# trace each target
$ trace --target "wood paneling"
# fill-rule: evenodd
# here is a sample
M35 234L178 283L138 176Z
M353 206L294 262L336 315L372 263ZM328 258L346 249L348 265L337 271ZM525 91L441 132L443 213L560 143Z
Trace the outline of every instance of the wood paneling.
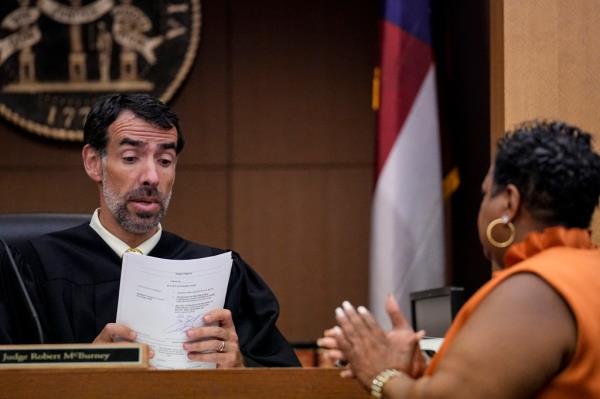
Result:
M558 96L559 61L558 56L559 46L558 1L535 1L521 2L504 0L504 35L505 43L504 47L505 103L505 127L508 128L524 120L540 117L559 117ZM561 30L566 27L561 26Z
M492 0L488 2L490 15L489 19L490 33L490 128L492 140L490 140L490 153L492 158L494 157L497 138L501 137L505 129L505 104L504 81L504 0Z
M233 176L233 244L254 267L269 283L279 298L282 310L280 325L283 332L292 340L316 339L325 327L334 324L333 311L345 298L357 304L366 304L368 280L368 238L372 176L371 168L354 169L308 170L264 170L236 171Z
M522 121L534 118L560 118L600 135L600 115L597 111L597 104L600 104L600 76L596 68L600 63L600 8L595 0L583 0L575 2L566 0L534 1L503 0L504 6L503 31L505 128L509 128Z
M0 171L16 167L21 168L64 167L75 168L79 169L82 161L81 154L81 145L78 143L62 142L36 137L24 132L2 120L0 123L0 142L4 151L3 157L0 157Z
M597 146L600 141L600 114L597 109L600 102L600 75L597 70L600 63L600 8L596 0L571 1L567 0L524 1L516 0L503 0L503 23L496 29L503 28L503 43L492 42L493 51L504 53L503 67L504 115L504 128L509 129L519 122L535 118L562 119L593 133ZM597 214L593 223L595 241L600 244L600 218ZM493 143L499 136L501 131L493 130ZM492 108L492 114L498 110Z
M75 169L52 168L19 169L11 170L0 170L0 185L3 194L0 198L0 212L4 213L19 212L60 212L91 213L98 205L98 193L96 187L81 168Z
M232 18L233 31L232 50L233 121L234 161L239 164L370 163L373 159L373 141L374 117L369 117L372 68L375 60L377 39L375 7L367 1L346 1L342 7L336 2L308 2L300 0L286 1L261 1L263 6L257 7L255 2L236 1Z
M179 166L176 179L171 205L164 223L164 228L186 238L199 242L203 244L222 248L227 246L227 208L228 204L227 177L225 170L201 170L191 169Z
M228 119L230 111L228 107L229 95L228 91L229 79L227 66L229 62L228 47L228 1L202 1L202 26L200 46L195 63L186 81L173 102L173 109L180 116L182 128L186 139L186 149L182 154L179 165L204 165L209 164L226 165L228 158Z

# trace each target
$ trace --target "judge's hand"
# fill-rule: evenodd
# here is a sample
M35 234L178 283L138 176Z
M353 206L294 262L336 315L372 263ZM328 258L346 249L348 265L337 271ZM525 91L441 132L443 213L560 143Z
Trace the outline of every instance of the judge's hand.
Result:
M203 320L205 324L214 324L206 326L193 328L186 331L187 336L190 341L184 343L183 347L188 353L188 358L195 361L212 362L216 363L218 368L222 368L243 367L243 360L239 346L238 338L232 318L231 313L228 309L216 309L209 312L204 316Z
M325 330L322 337L317 340L317 345L321 348L326 359L327 360L336 365L345 364L346 362L343 356L343 353L339 350L336 339L337 335L341 334L341 330L337 325L335 327Z
M124 325L119 323L109 323L105 325L105 326L92 343L106 343L127 341L128 342L134 342L137 335L135 331Z
M406 322L393 298L388 298L386 309L392 321L392 330L386 334L366 308L362 307L356 309L346 301L341 308L336 309L336 318L341 329L341 334L336 335L336 342L343 355L349 362L351 372L347 370L342 372L342 376L347 377L354 375L368 390L374 377L382 371L389 368L395 368L415 377L421 375L425 366L423 357L418 347L418 342L425 335L422 331L415 333Z

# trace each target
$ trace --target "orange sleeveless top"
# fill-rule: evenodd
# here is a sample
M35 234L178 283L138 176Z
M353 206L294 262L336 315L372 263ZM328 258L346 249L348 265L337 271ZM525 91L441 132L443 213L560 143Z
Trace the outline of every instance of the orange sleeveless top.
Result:
M447 333L443 344L426 371L427 376L434 374L439 362L444 358L447 348L478 306L493 289L514 274L523 272L536 274L559 293L571 309L577 324L577 342L575 352L568 366L559 373L538 393L537 398L551 399L574 398L600 398L600 253L591 242L589 232L582 229L568 229L561 227L553 227L540 232L530 233L525 240L510 247L505 256L506 269L498 273L486 284L464 305Z

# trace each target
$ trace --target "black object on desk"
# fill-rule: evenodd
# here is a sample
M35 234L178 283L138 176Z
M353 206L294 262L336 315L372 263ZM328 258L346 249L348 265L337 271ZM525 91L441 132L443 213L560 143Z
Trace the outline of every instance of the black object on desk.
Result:
M452 321L464 302L464 289L461 287L444 287L410 293L412 321L414 331L425 330L426 336L430 337L443 338Z

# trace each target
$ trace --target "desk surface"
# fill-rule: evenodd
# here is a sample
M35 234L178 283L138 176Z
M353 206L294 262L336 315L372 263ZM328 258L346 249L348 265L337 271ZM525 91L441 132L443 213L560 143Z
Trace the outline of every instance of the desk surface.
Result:
M20 398L58 399L71 397L86 398L126 397L130 399L141 398L166 397L174 399L193 398L285 398L307 398L364 399L370 397L356 381L339 378L339 370L333 369L305 368L233 369L223 370L171 371L104 368L106 369L60 369L0 370L1 397Z

